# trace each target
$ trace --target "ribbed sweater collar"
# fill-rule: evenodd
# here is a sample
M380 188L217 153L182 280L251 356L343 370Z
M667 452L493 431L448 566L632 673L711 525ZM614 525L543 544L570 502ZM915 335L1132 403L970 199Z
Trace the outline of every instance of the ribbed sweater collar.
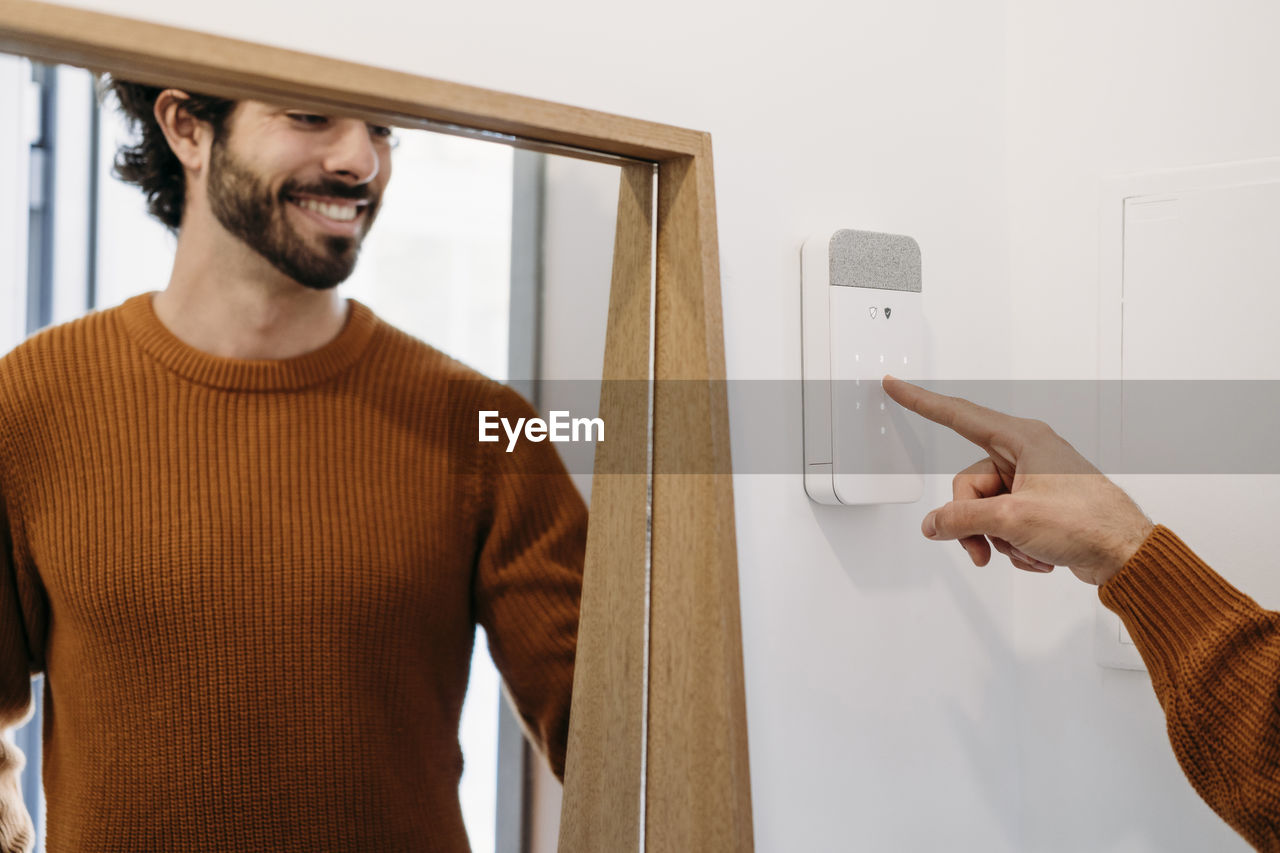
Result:
M274 360L242 360L211 355L187 345L166 328L155 313L152 302L153 293L146 293L128 299L119 307L127 333L140 348L170 370L189 380L203 385L226 390L253 391L295 390L320 383L339 374L356 362L370 343L378 324L377 318L369 308L356 300L348 299L349 310L346 324L335 338L320 348L296 357Z

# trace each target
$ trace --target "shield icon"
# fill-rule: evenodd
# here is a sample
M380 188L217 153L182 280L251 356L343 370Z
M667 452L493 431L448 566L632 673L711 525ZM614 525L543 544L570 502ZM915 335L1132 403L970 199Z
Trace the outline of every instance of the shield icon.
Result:
M883 310L884 317L889 320L891 313L891 308L886 306Z
M869 312L871 319L875 319L877 315L877 307L870 307Z

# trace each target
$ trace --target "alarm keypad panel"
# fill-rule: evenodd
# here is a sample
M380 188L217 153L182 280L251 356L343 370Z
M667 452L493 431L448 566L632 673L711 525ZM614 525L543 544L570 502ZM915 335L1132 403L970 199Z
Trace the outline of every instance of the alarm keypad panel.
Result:
M906 380L924 376L921 254L918 243L909 236L840 228L811 236L801 249L802 343L805 491L813 501L834 506L916 501L923 492L921 444L915 431L920 420L889 399L882 390L881 379L887 372Z
M829 289L833 317L848 318L839 328L832 328L831 351L833 385L832 426L834 491L841 504L912 502L920 498L924 487L919 462L919 439L909 421L909 415L886 395L880 382L885 373L908 379L916 376L923 357L919 292L836 286Z

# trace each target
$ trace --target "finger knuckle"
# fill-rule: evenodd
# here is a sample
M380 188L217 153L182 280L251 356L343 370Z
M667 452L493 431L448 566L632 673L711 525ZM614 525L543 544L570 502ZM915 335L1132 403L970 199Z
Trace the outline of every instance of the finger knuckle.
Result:
M1012 499L994 501L991 513L991 519L996 530L1004 534L1013 528L1017 522L1018 516L1018 508Z
M1014 448L1021 444L1015 431L1003 428L992 433L991 438L991 442L992 446L1000 448Z
M1028 419L1028 431L1039 439L1056 438L1057 434L1050 424L1040 419Z
M960 396L947 396L948 406L948 414L949 426L954 426L960 424L972 411L975 405L970 401Z

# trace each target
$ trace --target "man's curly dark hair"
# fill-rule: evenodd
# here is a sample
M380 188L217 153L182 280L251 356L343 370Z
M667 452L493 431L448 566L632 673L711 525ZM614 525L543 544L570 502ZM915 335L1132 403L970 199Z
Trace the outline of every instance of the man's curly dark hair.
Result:
M155 101L164 88L126 81L104 76L100 81L100 93L114 95L136 141L133 145L122 145L114 160L114 174L122 180L139 186L146 196L149 212L175 233L180 228L185 198L185 178L183 166L170 147L154 114ZM212 124L215 144L222 138L228 118L237 101L190 92L182 107L190 116Z

